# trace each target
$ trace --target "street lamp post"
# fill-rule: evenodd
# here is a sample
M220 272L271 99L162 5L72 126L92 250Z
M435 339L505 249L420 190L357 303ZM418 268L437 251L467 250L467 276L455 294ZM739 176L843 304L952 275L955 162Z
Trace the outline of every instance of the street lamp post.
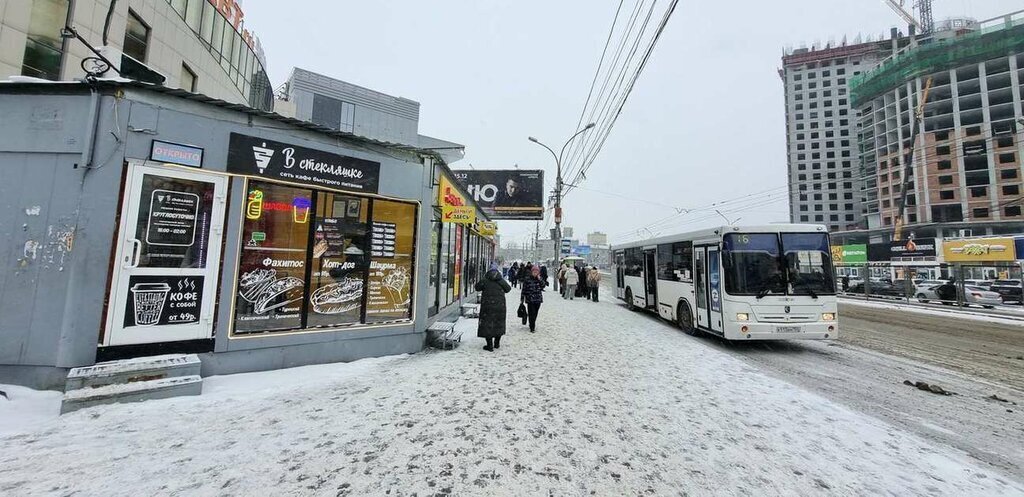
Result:
M565 149L570 142L578 136L595 126L595 123L589 123L582 129L573 134L563 145L558 155L549 147L534 137L528 137L529 140L547 149L552 155L556 161L555 217L554 261L557 267L559 259L561 243L561 232L560 228L561 220L561 203L563 186L562 169L562 160ZM554 290L559 291L557 275L554 279Z

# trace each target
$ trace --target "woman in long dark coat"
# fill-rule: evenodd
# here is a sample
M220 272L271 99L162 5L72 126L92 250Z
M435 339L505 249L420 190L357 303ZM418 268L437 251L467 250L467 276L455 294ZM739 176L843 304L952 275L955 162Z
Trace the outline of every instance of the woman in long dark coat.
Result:
M478 336L486 339L484 350L491 351L500 348L501 337L505 334L506 322L506 308L505 293L511 292L511 287L508 282L503 279L496 264L492 264L482 279L475 284L476 291L482 292L480 307L478 327Z

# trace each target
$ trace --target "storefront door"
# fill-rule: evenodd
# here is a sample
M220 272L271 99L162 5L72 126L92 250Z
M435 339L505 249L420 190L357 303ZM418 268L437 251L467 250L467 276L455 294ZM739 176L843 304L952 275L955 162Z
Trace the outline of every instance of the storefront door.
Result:
M212 338L214 305L219 269L226 195L227 177L173 167L145 166L134 162L129 164L119 230L104 345L124 345Z

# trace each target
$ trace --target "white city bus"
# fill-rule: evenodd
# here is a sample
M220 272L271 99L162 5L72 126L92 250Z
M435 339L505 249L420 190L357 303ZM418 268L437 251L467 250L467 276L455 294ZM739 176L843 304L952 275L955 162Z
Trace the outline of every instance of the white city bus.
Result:
M630 309L648 309L675 323L688 333L707 332L732 340L813 339L836 339L838 334L834 271L832 266L829 237L825 227L818 225L779 224L760 226L728 226L613 246L613 257L615 268L616 296L624 300Z

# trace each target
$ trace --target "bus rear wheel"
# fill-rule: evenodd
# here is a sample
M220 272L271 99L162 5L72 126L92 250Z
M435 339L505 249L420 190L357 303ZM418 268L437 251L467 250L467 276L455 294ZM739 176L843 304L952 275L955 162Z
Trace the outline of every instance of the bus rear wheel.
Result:
M695 335L697 331L693 324L693 318L688 305L684 303L679 303L677 311L677 324L687 335Z
M632 311L636 311L636 307L633 301L633 297L631 289L627 288L625 294L626 305L628 310Z

